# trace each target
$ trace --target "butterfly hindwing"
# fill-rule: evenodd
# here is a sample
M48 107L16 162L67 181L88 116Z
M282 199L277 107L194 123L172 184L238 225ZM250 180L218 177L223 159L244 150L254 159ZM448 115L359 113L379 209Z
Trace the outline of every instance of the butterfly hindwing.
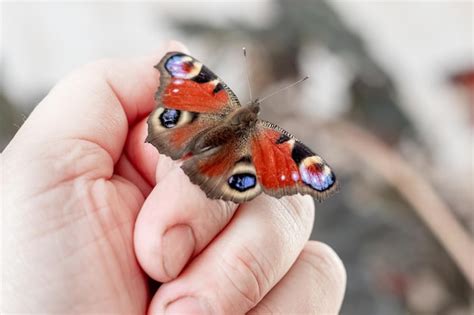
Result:
M147 141L154 145L160 153L165 154L174 159L178 159L189 153L196 136L217 126L224 117L240 106L235 94L229 89L225 83L200 62L192 57L179 52L171 52L166 54L156 66L160 73L160 86L155 96L157 106L148 119L148 136Z
M229 137L226 143L189 159L181 166L192 182L200 186L209 198L228 200L241 203L252 199L262 192L279 198L285 195L302 194L308 194L320 201L336 190L337 184L335 176L328 164L320 157L286 131L277 126L265 121L258 121L255 127L244 132Z
M258 182L255 168L251 160L250 149L244 135L234 135L224 144L214 148L185 161L181 167L193 183L199 185L209 198L216 199L222 199L227 201L242 202L252 199L261 193L261 188Z
M263 191L268 194L277 197L299 193L304 194L309 194L318 200L322 200L337 189L337 183L335 175L327 163L302 143L296 139L290 134L281 128L269 122L259 120L250 141L252 156L252 160L256 170L257 178Z
M194 138L199 134L216 125L216 121L212 120L193 112L175 110L162 107L158 107L150 116L148 120L148 136L146 141L153 144L161 154L169 155L172 159L180 159L190 151L194 142Z

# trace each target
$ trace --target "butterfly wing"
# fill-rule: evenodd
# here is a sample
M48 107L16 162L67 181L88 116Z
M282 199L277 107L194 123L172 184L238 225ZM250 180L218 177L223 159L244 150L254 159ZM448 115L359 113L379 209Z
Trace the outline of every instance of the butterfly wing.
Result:
M261 193L261 188L258 182L255 168L251 160L251 155L250 148L248 144L249 134L239 135L235 134L229 137L226 143L186 160L181 167L193 183L199 185L209 198L238 202L238 203L250 200Z
M151 143L157 148L159 152L167 155L174 159L178 159L188 154L197 136L219 125L223 118L240 106L238 99L226 84L204 65L193 57L179 52L171 52L166 54L156 66L160 73L160 86L155 95L157 106L148 118L148 136L146 141Z
M271 123L264 121L258 121L255 127L243 133L231 136L225 144L195 156L183 163L182 167L192 182L200 186L209 198L228 200L240 203L254 198L263 191L268 194L279 198L285 195L302 194L308 194L321 201L337 189L336 177L326 162L286 131Z
M338 186L335 175L327 163L320 157L286 131L270 122L258 120L255 131L251 134L250 144L252 155L252 161L255 167L257 178L262 190L268 194L279 198L285 195L290 195L298 193L303 194L308 194L320 201L324 199L329 195L336 190Z

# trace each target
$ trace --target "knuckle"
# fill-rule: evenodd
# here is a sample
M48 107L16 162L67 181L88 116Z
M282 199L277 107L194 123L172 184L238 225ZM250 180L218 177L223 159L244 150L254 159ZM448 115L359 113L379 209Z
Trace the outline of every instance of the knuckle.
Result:
M314 241L309 241L301 253L300 258L308 264L312 270L316 279L324 278L328 283L337 285L343 289L346 283L346 270L341 260L331 247L323 243Z
M274 268L272 266L269 260L262 256L264 254L254 254L255 251L247 247L243 246L227 259L223 259L222 269L225 276L229 281L231 286L235 289L238 297L242 299L248 304L248 308L255 306L263 297L268 290L269 290L275 276Z

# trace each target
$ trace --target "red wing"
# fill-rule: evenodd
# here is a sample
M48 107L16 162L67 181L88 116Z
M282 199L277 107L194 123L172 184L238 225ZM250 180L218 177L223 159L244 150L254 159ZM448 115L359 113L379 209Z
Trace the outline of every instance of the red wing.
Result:
M337 185L335 176L328 164L321 158L287 132L277 126L265 121L259 121L255 132L251 140L251 144L252 160L255 166L258 180L264 192L277 197L299 193L312 195L316 199L321 200L336 189Z
M240 106L237 98L227 85L203 64L192 57L179 52L171 52L166 54L156 67L160 72L160 80L161 84L155 98L159 106L181 110L200 113L213 113L224 112L228 113L230 110Z
M165 154L174 159L179 159L190 154L194 141L198 135L211 129L219 124L225 116L240 106L238 100L232 91L213 73L204 65L192 57L178 52L170 52L163 57L156 67L160 72L160 86L155 96L157 106L148 119L148 136L146 141L152 143L160 153Z

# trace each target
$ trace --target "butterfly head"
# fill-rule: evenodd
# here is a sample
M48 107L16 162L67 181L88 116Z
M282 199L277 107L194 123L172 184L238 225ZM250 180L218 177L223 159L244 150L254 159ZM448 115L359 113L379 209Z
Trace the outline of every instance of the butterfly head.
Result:
M260 111L260 106L261 102L258 98L256 99L250 103L247 107L250 111L256 113L254 114L258 115Z

